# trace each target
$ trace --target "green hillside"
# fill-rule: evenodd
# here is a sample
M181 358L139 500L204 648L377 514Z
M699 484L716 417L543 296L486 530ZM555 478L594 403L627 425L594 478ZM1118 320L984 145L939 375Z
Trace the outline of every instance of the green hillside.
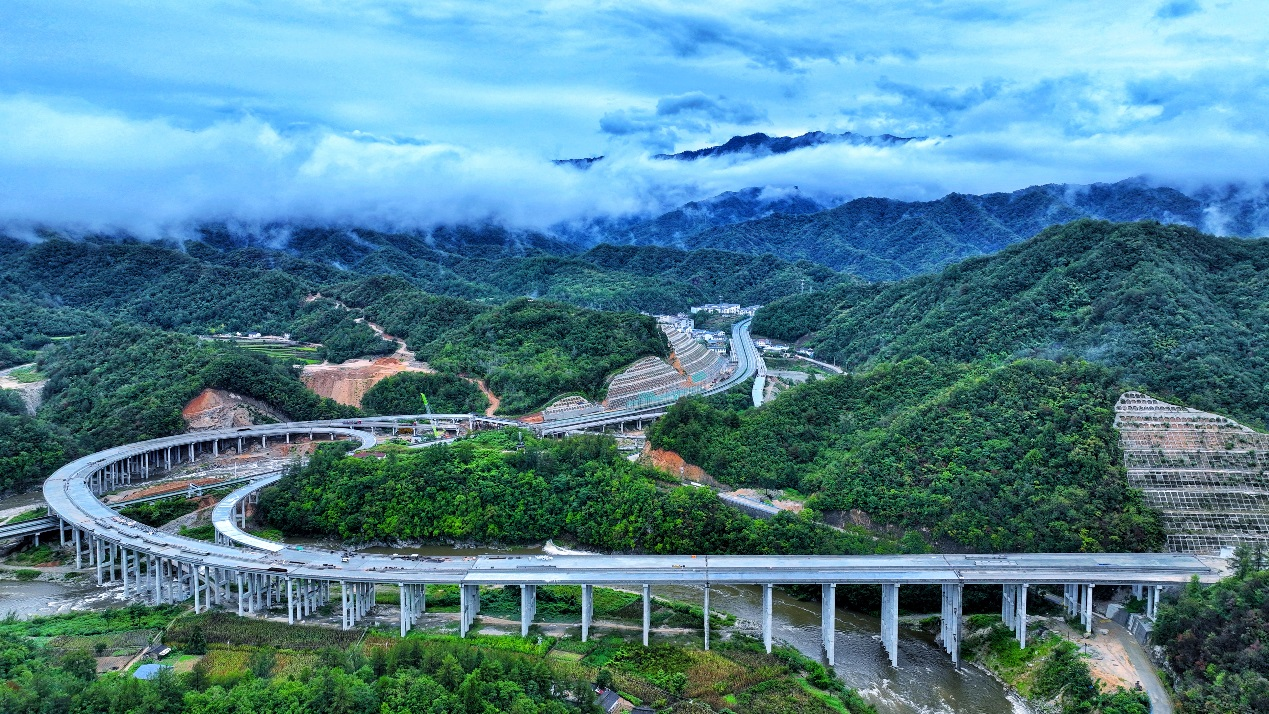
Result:
M1218 238L1184 227L1145 222L1120 224L1083 220L1049 229L992 257L970 259L936 274L891 284L840 286L831 291L779 300L757 313L754 332L791 339L805 336L821 355L853 370L919 355L935 361L967 362L1025 356L1085 359L1119 369L1124 382L1199 408L1231 414L1259 425L1269 423L1269 251L1268 241Z
M673 450L727 484L796 489L811 496L809 506L817 512L861 512L880 525L894 525L961 548L985 551L1147 551L1163 543L1158 515L1143 506L1140 494L1128 489L1113 423L1113 406L1119 387L1109 370L1089 363L1024 360L1002 366L939 364L916 358L897 364L882 364L868 372L832 378L795 387L759 409L725 406L723 400L682 400L648 429L652 446Z
M634 313L597 312L559 303L518 299L480 315L464 326L425 346L418 356L442 372L471 374L485 379L490 388L503 400L499 411L510 414L522 413L543 406L551 397L575 391L597 400L606 376L643 355L668 355L668 344L652 318Z
M296 420L341 418L357 411L311 393L289 368L262 355L188 336L129 325L119 325L58 344L40 355L40 369L49 376L40 416L71 431L89 451L182 432L187 428L181 414L183 407L206 387L226 389L264 401Z

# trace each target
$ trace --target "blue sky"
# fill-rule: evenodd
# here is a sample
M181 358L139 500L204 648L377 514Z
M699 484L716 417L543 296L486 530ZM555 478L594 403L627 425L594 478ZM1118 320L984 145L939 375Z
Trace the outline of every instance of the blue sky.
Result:
M78 2L7 0L0 7L0 218L11 230L42 224L164 232L202 220L329 220L404 227L487 218L530 227L601 214L647 211L745 186L771 185L836 196L882 195L925 200L953 191L1011 190L1035 183L1113 180L1140 175L1183 186L1217 182L1264 183L1269 160L1269 22L1259 3L1209 0L946 2L749 2L491 3L274 0L267 2ZM649 153L697 148L756 131L790 135L815 130L925 136L929 140L891 149L837 146L745 161L658 162ZM601 155L612 158L587 173L549 165L549 159Z

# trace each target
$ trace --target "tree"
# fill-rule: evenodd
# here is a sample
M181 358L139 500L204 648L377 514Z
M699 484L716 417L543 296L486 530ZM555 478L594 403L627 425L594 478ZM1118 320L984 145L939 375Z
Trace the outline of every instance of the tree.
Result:
M191 631L191 633L184 649L186 653L196 655L207 654L207 643L202 626L195 626Z
M61 665L66 672L77 679L88 681L95 679L96 675L96 660L90 652L84 649L77 649L66 653L63 657Z

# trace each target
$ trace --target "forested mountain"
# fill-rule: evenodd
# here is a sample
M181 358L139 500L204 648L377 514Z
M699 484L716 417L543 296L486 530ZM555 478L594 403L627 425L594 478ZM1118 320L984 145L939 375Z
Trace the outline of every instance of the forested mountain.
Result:
M835 377L794 388L759 409L697 399L682 400L648 429L652 446L673 450L714 477L737 487L796 488L811 496L809 507L819 512L861 512L881 523L925 533L928 538L972 551L1134 551L1159 547L1163 538L1159 518L1128 488L1113 423L1113 405L1120 392L1110 371L1087 363L1023 360L1002 366L935 363L916 358L896 364L884 364L861 374Z
M583 545L611 551L672 554L705 553L869 553L894 547L857 528L837 532L790 513L769 521L750 518L723 502L712 490L678 486L660 489L653 471L624 459L611 439L592 435L558 440L524 436L520 447L515 430L483 433L450 446L432 447L385 460L346 459L329 447L262 494L261 512L266 521L288 533L328 536L359 542L404 540L513 543L536 543L565 536Z
M1263 426L1269 422L1269 271L1269 241L1217 238L1184 226L1166 226L1150 222L1120 224L1083 220L1048 230L995 256L968 260L936 274L891 284L843 285L828 292L779 300L757 313L754 332L790 339L807 338L819 355L852 369L921 355L931 360L965 362L1029 355L1057 359L1075 356L1119 369L1124 382L1201 409L1223 413Z
M559 303L518 299L476 317L471 322L424 346L419 355L440 371L469 374L483 378L502 401L501 413L519 414L544 405L552 397L575 391L598 400L606 376L644 355L667 356L669 349L665 338L652 318L634 313L594 312Z
M607 236L606 241L669 245L689 250L715 249L754 254L770 253L787 260L806 259L871 280L893 280L934 271L968 257L993 253L1013 243L1029 238L1047 227L1086 217L1123 221L1150 219L1193 226L1203 226L1205 203L1171 188L1150 186L1141 181L1131 180L1117 183L1080 186L1057 184L1034 186L1014 192L976 195L954 193L934 201L911 202L882 198L859 198L824 211L806 215L773 214L764 218L692 232L623 231ZM1257 227L1230 222L1229 229L1236 233Z
M320 397L305 388L291 369L264 356L233 347L179 334L125 324L57 344L40 355L39 368L49 376L40 416L67 428L90 450L183 432L187 428L181 413L184 406L206 387L225 389L269 403L294 420L331 419L355 414L357 410Z

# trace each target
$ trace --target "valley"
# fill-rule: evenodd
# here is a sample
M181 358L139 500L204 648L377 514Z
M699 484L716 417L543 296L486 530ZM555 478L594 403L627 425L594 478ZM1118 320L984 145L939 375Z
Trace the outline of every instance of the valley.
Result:
M326 358L321 364L194 337L197 323L147 325L128 293L100 303L89 286L76 287L76 304L49 313L46 345L36 351L43 403L32 415L18 399L7 426L45 451L44 462L25 460L16 487L36 483L72 455L126 443L299 421L346 431L382 430L368 457L317 450L305 463L273 464L250 527L319 559L328 547L374 559L404 552L423 558L523 557L549 541L569 551L666 556L684 553L921 557L943 553L1149 552L1175 549L1176 518L1130 480L1114 404L1130 389L1220 409L1259 425L1256 396L1213 381L1200 389L1139 355L1158 355L1159 365L1183 365L1185 358L1143 348L1139 333L1162 345L1185 331L1206 366L1253 347L1255 331L1229 339L1160 317L1170 304L1194 304L1234 325L1258 325L1259 245L1149 224L1074 222L998 253L925 276L887 284L821 271L817 289L778 298L735 327L720 357L692 331L715 318L602 311L549 299L436 296L401 276L371 276L299 262L261 272L241 272L200 247L187 271L256 299L257 321L232 323L213 290L200 299L216 330L299 336ZM902 635L885 634L899 611L843 577L834 602L835 677L878 711L986 712L1033 707L991 680L996 675L1031 693L1030 679L1013 680L1000 662L1037 652L1036 667L1057 667L1062 654L1048 646L1007 653L999 642L964 653L986 664L956 668L918 623L941 614L937 588L904 586ZM718 585L713 606L742 617L735 630L719 629L718 642L773 637L814 661L825 656L814 595L792 584L774 596L770 625L762 589ZM1158 292L1151 279L1202 254L1206 274L1239 265L1238 300L1196 272L1178 283L1199 299ZM403 617L404 592L385 585L364 613L366 627L391 628ZM1111 293L1127 283L1120 266L1147 295L1132 312L1103 307L1080 296ZM798 347L813 347L817 362L761 357L750 330ZM975 624L1001 606L999 589L967 585L964 608ZM495 609L469 623L487 636L514 639L515 613ZM174 520L164 531L217 538L210 508ZM132 247L61 247L68 266L104 251L127 265ZM1134 606L1133 592L1098 586L1097 611ZM693 628L663 627L652 632L690 651L701 646ZM438 604L419 632L466 628ZM112 592L70 588L63 602L114 604ZM657 586L657 596L690 603L701 599L700 587ZM577 626L547 618L534 631L570 640ZM749 385L761 365L773 388L755 408ZM738 259L712 281L749 279L750 262ZM612 265L636 266L647 255L607 247ZM1048 605L1035 593L1034 637L1045 638ZM433 446L420 395L426 395L444 442ZM659 471L631 462L616 443L638 447ZM637 622L596 625L626 639L638 634ZM20 589L12 593L32 615L48 611ZM32 580L31 589L59 587L60 570ZM1232 370L1256 380L1258 361L1244 358ZM297 615L267 608L258 615L285 623ZM115 323L70 335L87 319ZM1134 699L1107 683L1099 697ZM1019 310L1043 298L1061 309ZM492 603L508 596L495 587L480 595ZM1257 539L1254 525L1227 545ZM338 625L339 600L322 611ZM1107 261L1130 250L1149 257ZM234 603L233 586L214 606Z

